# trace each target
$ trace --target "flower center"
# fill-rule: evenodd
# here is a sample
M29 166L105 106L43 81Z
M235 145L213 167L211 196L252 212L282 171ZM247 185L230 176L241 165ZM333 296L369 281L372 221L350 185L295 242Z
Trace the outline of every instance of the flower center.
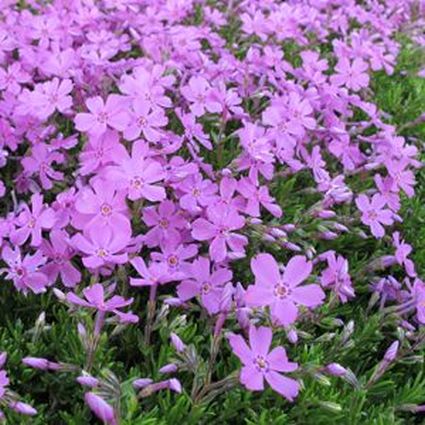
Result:
M373 210L369 210L371 211L368 211L367 215L370 220L376 220L378 216L377 212Z
M137 121L139 127L144 127L146 125L147 121L145 117L141 116L140 116Z
M168 257L168 264L172 267L176 267L178 264L178 258L174 255L172 255Z
M25 268L21 266L16 266L15 268L15 272L18 277L21 278L25 276L26 272Z
M28 222L28 227L30 228L34 228L36 224L36 221L34 217L31 217L29 221Z
M108 204L106 203L101 206L101 213L103 216L107 216L111 215L112 211L112 207Z
M108 120L109 117L107 112L101 111L97 116L97 121L102 124L106 124Z
M282 299L286 297L288 295L289 291L288 287L282 284L276 284L274 288L274 295L279 298Z
M168 228L169 224L169 221L166 219L164 218L159 221L159 226L165 229Z
M267 370L269 366L267 360L262 356L260 355L255 358L254 363L258 370L262 371L266 371Z
M211 290L211 284L208 282L204 282L201 286L201 290L203 294L208 294Z
M140 189L143 185L144 182L143 181L140 177L135 177L131 180L130 184L133 188L138 189Z
M107 251L103 248L99 248L96 253L98 257L99 257L103 258L107 256Z

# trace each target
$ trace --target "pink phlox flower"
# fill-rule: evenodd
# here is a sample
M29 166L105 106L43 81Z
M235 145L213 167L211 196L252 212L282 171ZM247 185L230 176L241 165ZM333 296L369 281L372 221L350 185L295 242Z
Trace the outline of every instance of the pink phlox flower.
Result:
M54 229L50 234L50 242L43 240L40 248L42 252L49 261L40 269L48 278L51 284L55 283L59 275L60 275L62 283L67 287L74 287L81 279L81 273L71 262L74 253L69 244L69 235L63 230L58 230Z
M16 247L12 250L9 246L5 246L2 252L2 259L4 260L8 267L4 269L0 269L0 273L6 273L6 279L13 280L15 286L17 290L22 291L25 295L30 290L36 294L45 292L48 284L48 279L46 275L41 272L41 267L45 264L47 259L43 256L41 251L36 251L36 253L32 255L27 254L23 259L19 247Z
M132 98L139 98L149 102L152 108L156 108L161 107L166 108L170 108L172 105L171 99L165 95L165 89L170 88L176 78L172 75L164 75L165 69L163 66L158 64L153 66L151 70L148 70L142 67L137 67L133 69L132 74L122 76L119 86L121 92Z
M78 214L74 214L72 223L76 228L87 230L92 227L102 228L104 226L111 228L114 233L120 233L129 236L131 235L131 224L128 215L128 208L125 199L125 191L118 191L114 188L106 181L100 178L95 178L90 181L90 186L84 186L77 196L75 202L75 209Z
M168 120L162 108L158 108L152 109L150 102L139 98L137 98L132 101L130 112L130 119L123 133L126 140L132 141L138 138L142 134L147 141L152 142L158 142L161 138L163 133L162 128L166 126L168 122Z
M398 192L400 189L404 191L409 198L414 195L414 186L416 182L414 174L412 170L406 168L410 165L410 161L407 159L401 159L403 160L391 161L387 163L388 172L392 179L394 184L393 191Z
M325 288L331 288L343 303L347 302L351 298L355 296L353 287L352 286L351 278L348 272L349 265L347 259L340 255L336 255L335 251L331 251L327 253L326 258L328 266L322 273L320 277L320 283Z
M243 365L240 374L240 382L248 389L252 391L260 391L264 390L264 380L277 392L292 402L298 394L300 385L296 380L285 376L280 372L293 372L298 368L298 364L293 362L288 361L286 350L280 346L270 350L272 339L272 329L265 327L256 328L252 324L249 329L249 347L241 335L230 333L228 335L228 340L233 352L241 361Z
M96 225L89 228L85 234L78 233L72 237L71 242L73 248L85 254L82 260L85 267L96 269L107 264L125 264L128 260L128 254L123 251L127 246L130 241L130 234L114 233L110 227Z
M386 204L385 198L384 198L379 194L374 195L370 201L366 195L362 194L356 198L356 205L362 214L361 219L362 223L369 226L373 235L377 238L381 238L386 234L383 225L391 225L394 221L394 214L391 210L384 208Z
M152 206L144 208L142 217L145 224L151 228L145 235L145 244L150 247L157 246L162 242L171 239L175 239L180 237L180 230L186 227L186 221L181 212L177 210L175 203L169 200L162 201L158 207Z
M399 211L401 207L399 194L393 190L395 185L393 180L391 176L382 177L380 174L375 174L374 181L381 195L385 200L387 205L395 212Z
M128 112L125 110L129 101L123 97L115 94L110 94L104 103L103 99L99 96L86 99L86 105L89 111L89 112L78 113L74 120L77 131L87 132L94 136L99 136L105 133L108 127L120 131L124 131L128 124L129 120Z
M57 77L51 80L44 83L37 84L32 92L26 89L25 88L20 96L21 103L17 109L17 113L32 115L42 120L46 120L50 116L57 110L62 113L66 113L69 112L72 105L72 97L70 94L73 88L73 83L68 79L60 81Z
M184 136L198 152L199 148L195 142L199 143L207 149L212 151L212 145L208 135L204 133L203 128L201 124L196 122L196 116L191 113L184 114L181 110L177 110L176 112L184 127Z
M21 84L27 83L31 81L31 76L24 70L19 62L15 62L8 66L7 70L0 68L0 90L5 90L10 92L14 94L18 94L21 89Z
M223 205L218 205L207 209L207 219L199 218L192 223L192 235L195 240L204 241L211 241L209 249L210 258L216 262L224 261L230 254L240 256L245 256L244 246L249 242L246 236L235 233L235 230L239 230L243 228L245 224L245 219L232 207L227 207Z
M255 307L262 307L269 306L272 318L281 325L287 326L295 322L299 312L298 306L303 306L311 308L321 305L325 298L325 294L318 284L299 285L310 276L312 269L312 263L306 260L305 256L298 256L292 257L286 266L283 275L281 275L277 262L270 254L259 254L251 260L251 269L255 276L255 284L248 287L245 299L248 306Z
M213 204L218 197L217 195L218 186L209 179L204 179L200 173L192 175L179 182L178 189L184 193L179 199L179 203L182 208L192 213L199 213L203 207Z
M72 215L75 213L75 207L76 191L75 187L71 187L71 188L65 191L58 194L55 201L52 204L52 208L55 212L56 220L55 227L62 228L66 226L70 223Z
M183 301L187 301L199 295L202 304L207 310L209 314L215 314L219 312L221 298L224 286L232 280L232 273L229 269L220 267L216 268L211 271L211 265L209 260L204 257L200 257L192 263L187 279L180 283L177 289L178 296Z
M39 176L43 189L49 190L53 187L52 180L62 181L64 177L64 173L54 170L52 167L52 163L61 164L66 160L62 154L52 149L46 144L41 143L34 146L31 151L31 156L23 157L22 164L26 173L30 176L35 174Z
M128 198L133 201L143 198L153 202L165 200L166 196L165 190L163 187L153 184L165 179L165 173L160 163L148 157L149 153L149 148L143 141L137 141L133 143L131 156L127 153L116 161L118 165L108 167L106 171L106 178L118 189L126 189Z
M181 280L187 277L189 272L190 264L189 260L196 256L198 252L198 248L197 245L193 244L184 245L179 239L169 239L165 240L160 244L161 252L151 252L151 258L155 261L166 264L168 268L168 272L173 279L174 280Z
M354 91L357 91L364 87L367 87L369 83L368 65L363 59L359 58L355 58L352 62L346 57L340 57L336 66L335 65L336 74L332 75L330 78L331 83L338 87L340 86L344 86Z
M182 87L181 92L184 97L190 104L190 110L196 117L204 115L207 111L211 113L220 113L222 108L219 102L215 100L211 95L211 86L205 78L200 76L194 76L189 79L188 85Z
M282 216L282 210L275 202L274 198L270 196L269 191L267 186L262 186L258 187L248 178L243 178L238 182L237 191L245 198L246 204L244 211L252 217L260 217L260 204L274 216L278 218Z
M395 257L399 265L404 266L407 273L410 277L416 277L415 267L413 261L408 258L408 257L412 251L412 246L408 244L403 240L401 240L399 232L394 232L392 236L393 241L393 245L396 250L395 253Z
M103 285L98 283L84 289L83 290L84 299L71 292L66 295L66 299L71 303L76 305L97 310L103 312L111 312L115 313L116 311L132 304L134 298L126 299L119 295L115 295L108 299L106 299L105 292Z
M19 245L23 245L31 235L31 246L38 247L42 241L42 230L46 230L51 229L54 225L56 220L55 213L53 209L45 206L43 203L43 197L39 194L34 194L31 198L31 209L24 203L22 209L16 219L16 224L17 228L10 233L12 243Z
M94 136L90 137L88 142L84 145L83 149L79 155L81 165L79 170L82 175L90 174L96 172L101 167L112 164L116 158L122 157L126 155L125 147L119 142L119 134L114 130L109 130L109 129L100 136Z
M142 278L130 278L130 285L135 286L148 286L161 285L172 281L173 277L170 275L169 268L167 264L163 262L151 262L147 266L145 262L141 257L134 257L130 262L131 264L136 270L141 277Z

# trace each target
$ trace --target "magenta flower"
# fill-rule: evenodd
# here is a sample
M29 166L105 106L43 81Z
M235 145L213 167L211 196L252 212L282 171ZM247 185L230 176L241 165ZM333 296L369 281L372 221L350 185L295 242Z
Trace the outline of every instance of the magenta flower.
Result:
M253 307L270 307L271 317L281 325L288 326L296 321L298 314L298 306L304 306L310 308L315 307L323 303L325 295L319 285L313 284L298 286L308 278L312 270L312 263L306 260L305 256L298 256L292 257L285 268L283 275L281 275L277 262L270 254L259 254L251 260L251 269L255 276L255 284L248 287L245 297L247 305Z
M336 255L335 251L331 251L326 254L326 259L328 263L328 267L323 271L319 281L324 288L331 288L343 303L347 302L349 298L354 298L354 290L352 286L351 278L348 272L348 261L342 256Z
M55 283L59 275L63 283L66 287L74 287L81 279L81 273L70 261L75 254L71 249L67 241L69 240L69 236L64 230L53 230L50 234L50 242L43 240L41 247L42 252L50 261L40 269L48 278L51 283Z
M384 208L386 204L385 198L384 198L379 194L375 194L370 201L366 195L360 194L355 201L357 206L362 213L361 220L364 224L369 226L373 235L377 238L380 238L384 236L385 232L383 225L391 225L394 221L394 215L392 211Z
M87 186L80 192L75 201L75 208L78 213L73 220L73 225L80 229L88 230L92 227L100 228L104 226L110 227L114 233L120 233L126 235L131 235L131 225L128 216L128 208L125 201L125 193L122 191L118 191L113 188L105 181L101 179L96 179L91 181L91 187Z
M167 264L163 263L155 262L151 262L148 267L144 260L140 257L134 257L130 262L131 264L136 270L141 277L142 278L130 278L130 285L135 286L153 286L166 283L172 281Z
M131 141L137 139L142 134L149 142L157 142L161 139L162 133L161 128L167 126L168 120L161 108L152 109L151 103L139 98L133 100L131 112L131 117L127 126L124 131L124 138Z
M221 297L223 291L223 287L232 280L232 272L226 268L217 268L216 270L210 271L210 261L204 257L199 257L191 266L189 274L190 278L180 283L177 289L178 296L182 301L186 301L200 295L202 305L206 308L209 314L214 314L219 313Z
M31 235L31 245L36 247L40 246L42 239L42 229L51 229L55 223L56 219L54 210L45 207L43 203L43 197L39 194L34 194L31 198L31 210L25 203L23 206L23 210L18 216L16 220L17 229L11 232L11 240L13 244L21 245L25 243Z
M234 208L221 204L207 209L207 216L208 220L201 218L194 221L192 225L192 235L195 240L204 241L211 241L209 249L210 258L216 262L220 262L226 259L230 251L232 253L240 256L244 256L244 246L248 243L248 239L244 236L234 232L236 230L242 229L245 224L244 218L238 214Z
M95 269L108 264L125 264L128 260L128 254L122 251L127 247L130 240L130 236L122 233L114 234L110 228L96 225L89 228L86 234L77 233L71 240L72 246L85 254L82 261L86 267Z
M100 96L90 98L86 100L87 109L91 112L85 113L78 113L74 119L77 130L99 136L105 133L108 127L115 129L119 131L124 131L128 123L129 119L128 113L124 110L126 106L126 100L121 96L114 94L110 94L105 103Z
M160 163L147 157L149 153L149 148L143 141L137 141L133 143L131 156L127 153L122 157L116 160L118 165L108 167L106 174L107 179L118 189L126 190L128 198L134 201L141 198L145 198L152 202L161 201L166 197L165 188L152 184L164 180L165 174L163 168Z
M21 84L27 83L31 81L31 76L24 70L19 62L15 62L8 67L7 70L0 68L0 90L4 90L9 91L14 94L18 94L21 89Z
M264 380L277 392L290 401L297 397L299 390L299 384L296 380L287 377L279 372L294 372L298 367L297 363L289 362L284 347L276 347L270 351L272 339L272 329L265 327L261 327L257 328L251 325L249 331L249 347L242 336L231 333L227 336L234 354L240 359L243 364L240 374L240 381L246 388L252 391L260 391L264 389Z
M200 212L202 207L212 205L217 198L217 192L218 188L216 184L207 179L203 179L201 174L196 174L188 177L179 183L178 189L182 191L183 195L179 199L179 204L183 209L193 213Z
M192 113L196 116L204 115L206 111L213 113L221 112L222 107L211 95L211 88L208 82L205 78L198 76L194 76L190 78L187 86L182 87L181 90L182 95L190 102L190 109Z
M412 291L415 303L416 309L416 318L419 323L423 325L425 324L425 284L419 279L415 279Z
M165 200L159 204L158 208L152 206L148 207L143 210L143 220L145 224L152 228L144 235L144 240L149 247L158 246L161 242L173 239L180 239L180 230L186 227L186 221L182 215L181 212L176 209L176 205L170 200Z
M121 157L126 154L125 148L119 141L118 133L114 130L108 130L100 136L94 136L90 138L89 142L85 144L82 151L79 156L81 165L79 170L82 175L90 174L96 171L103 166L112 164L116 158Z
M275 217L282 217L282 211L280 207L276 204L274 198L271 197L267 186L258 187L248 178L242 178L238 183L237 189L240 194L244 197L246 201L246 205L244 209L246 213L253 217L260 217L260 204L267 210Z
M66 297L69 302L76 305L97 310L103 312L114 312L119 309L121 309L132 304L133 300L132 298L128 299L124 299L123 297L116 295L112 296L109 300L105 300L105 293L104 288L101 283L97 283L83 290L84 299L81 298L74 293L73 292L69 292Z
M36 174L39 176L43 189L49 190L53 187L52 180L60 181L64 179L64 174L53 169L51 164L55 163L60 164L64 162L64 156L60 153L51 149L46 144L40 143L32 147L31 156L23 157L22 164L26 173L30 176Z
M37 251L34 255L27 254L23 259L18 246L13 251L10 247L5 246L2 252L2 258L8 266L8 268L0 269L0 273L6 273L6 279L13 280L15 287L20 291L27 293L29 289L35 293L41 293L46 291L46 287L48 284L48 278L41 270L42 266L46 263L46 258L42 255L41 251Z
M151 256L154 261L162 262L167 265L170 276L175 280L180 280L187 277L187 271L189 268L189 260L198 254L198 246L194 244L185 245L181 243L180 238L176 239L170 239L164 240L161 244L161 252L152 252Z
M85 401L88 406L93 413L106 425L117 425L117 422L114 410L105 400L93 392L89 392L85 394Z
M401 240L399 232L394 232L392 236L393 240L393 245L396 250L395 257L399 265L404 266L407 273L410 277L415 277L416 275L414 262L408 258L408 257L412 251L412 246L408 244L403 240Z
M353 91L357 91L364 87L367 87L369 83L368 64L360 58L355 58L352 62L346 57L341 57L335 67L337 74L331 76L330 81L337 86L345 86Z

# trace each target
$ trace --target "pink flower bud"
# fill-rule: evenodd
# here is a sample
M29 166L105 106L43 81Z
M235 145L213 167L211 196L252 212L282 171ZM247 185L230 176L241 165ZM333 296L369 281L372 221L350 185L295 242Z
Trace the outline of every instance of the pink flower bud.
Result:
M295 329L291 329L287 334L288 339L292 344L296 344L298 340L298 335Z
M86 403L94 414L107 425L116 425L116 421L115 414L113 409L104 399L93 393L90 392L85 394L85 401Z
M178 379L174 378L173 378L168 381L168 383L169 389L175 392L180 393L182 392L182 387Z
M19 401L15 401L17 402L13 402L8 406L12 409L18 413L25 415L32 416L33 416L38 413L37 412L33 407L26 403L24 403Z
M385 361L389 363L395 360L395 358L396 358L399 346L399 342L400 341L396 340L390 346L385 353L384 358Z
M171 363L166 365L165 365L159 369L159 372L164 374L173 373L177 371L177 369L178 369L176 364Z
M182 352L186 349L186 345L183 342L175 333L171 333L170 339L171 337L171 342L174 347L178 352Z
M323 219L328 219L333 218L337 215L336 214L334 211L330 210L322 210L317 213L317 216Z
M344 367L337 363L332 363L328 365L327 365L325 369L330 375L337 376L343 376L347 374L347 370Z
M7 360L7 354L6 352L2 352L1 354L0 352L0 368L4 368L3 367L5 364Z
M26 357L22 359L23 363L28 366L35 369L47 371L48 370L58 370L61 366L57 363L51 362L46 359L42 358L30 357Z
M152 384L153 380L148 378L142 378L135 380L133 383L133 387L136 389L141 389L146 387L151 384Z
M99 382L100 381L96 378L89 375L84 376L84 375L76 378L77 381L80 385L90 387L92 388L97 386Z

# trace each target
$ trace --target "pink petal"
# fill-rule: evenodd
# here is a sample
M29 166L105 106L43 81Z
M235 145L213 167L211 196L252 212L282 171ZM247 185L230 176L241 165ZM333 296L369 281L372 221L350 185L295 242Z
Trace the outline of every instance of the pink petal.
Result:
M268 371L265 376L266 380L273 389L274 390L286 398L290 401L293 401L295 397L297 397L299 390L299 383L295 380L284 376L274 371Z

